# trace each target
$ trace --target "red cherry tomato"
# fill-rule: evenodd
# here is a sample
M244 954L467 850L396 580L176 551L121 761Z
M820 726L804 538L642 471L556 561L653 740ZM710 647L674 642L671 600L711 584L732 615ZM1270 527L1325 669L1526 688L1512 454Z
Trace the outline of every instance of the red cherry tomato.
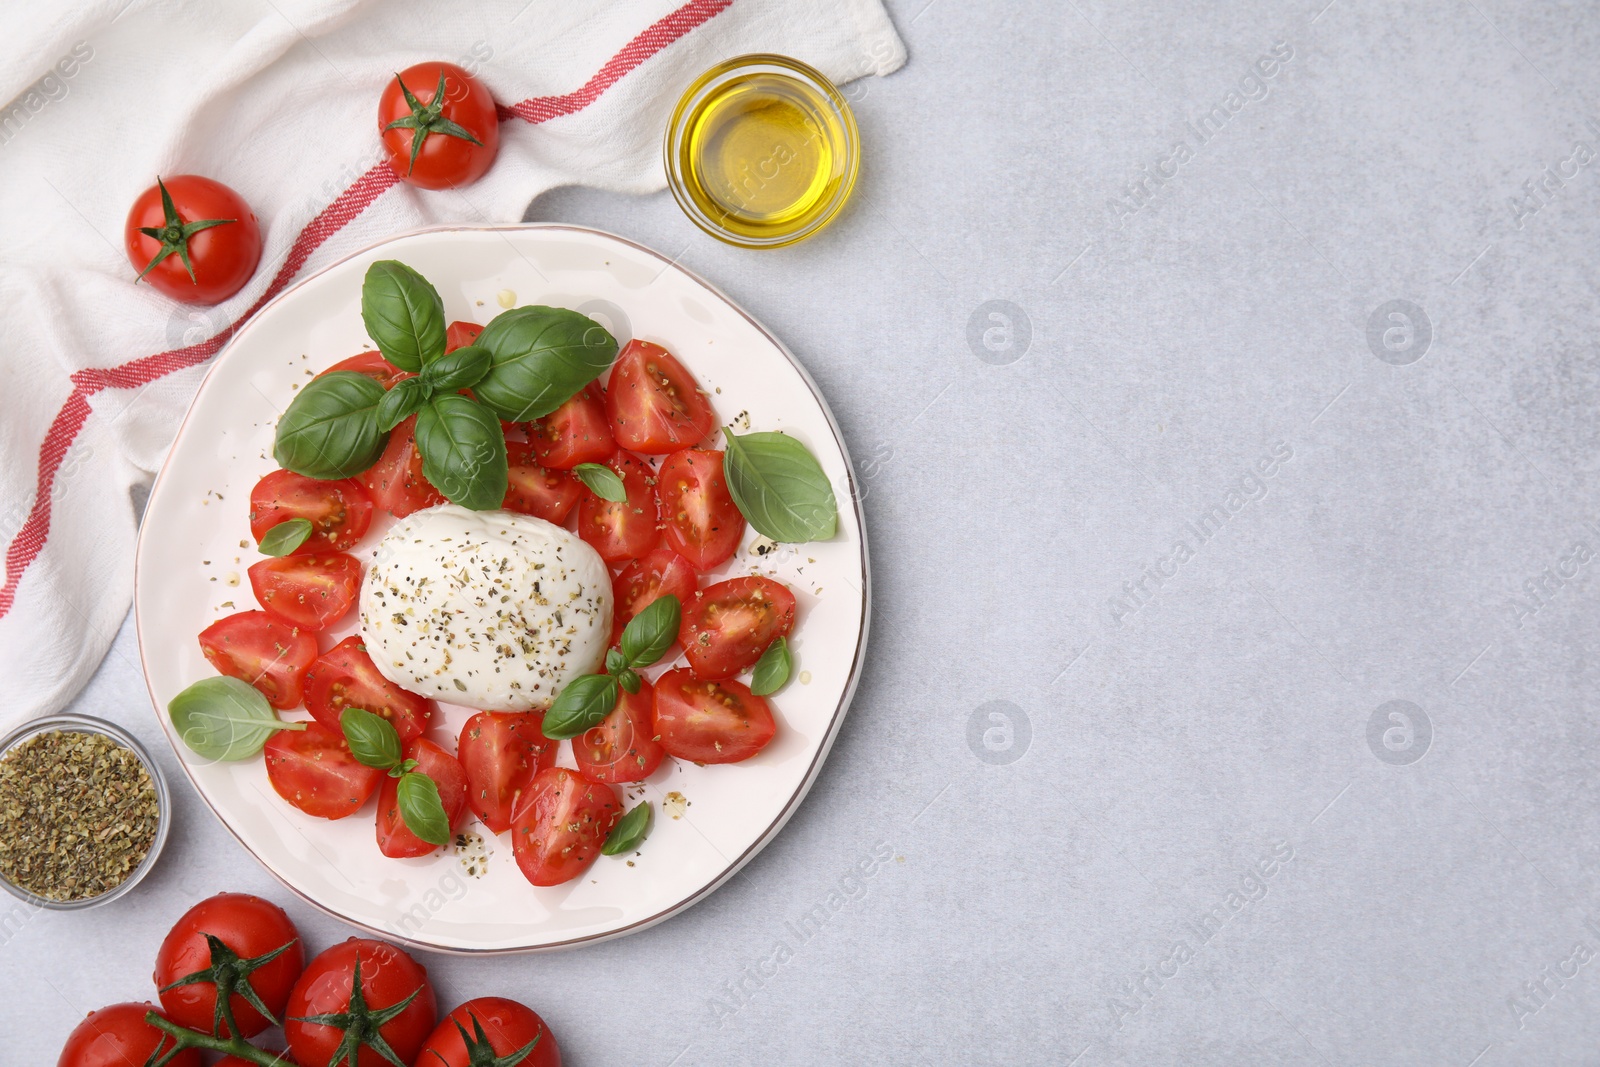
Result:
M518 797L540 771L554 765L559 743L545 737L542 731L543 713L479 712L468 719L462 728L458 742L458 756L467 776L469 807L492 833L502 833L510 827L512 812Z
M426 775L434 781L452 832L458 828L467 810L468 779L461 763L434 742L418 737L405 747L404 759L418 761L415 770ZM376 829L378 846L383 855L394 858L427 856L440 848L420 838L408 828L400 811L398 797L398 779L386 775L380 787Z
M592 383L550 414L528 424L528 433L540 463L547 468L569 470L583 462L604 462L616 452L617 447L612 435L601 388L597 383Z
M367 531L371 519L372 501L360 482L353 479L333 480L315 479L285 470L277 470L263 478L251 491L249 520L252 535L258 543L267 532L282 522L297 518L308 519L313 525L312 535L294 552L301 554L346 550L354 546Z
M173 1038L144 1021L146 1013L156 1008L150 1003L119 1003L91 1012L70 1034L57 1061L57 1067L135 1067L147 1062L159 1048L163 1054L173 1047ZM168 1067L201 1067L202 1059L198 1050L189 1049L168 1061Z
M478 337L482 333L484 326L470 322L458 320L451 322L447 328L446 341L446 353L452 352L460 348L474 344Z
M588 780L573 770L557 767L539 772L519 800L513 815L511 831L515 858L520 870L533 885L544 887L557 885L578 877L593 862L611 829L622 814L621 802L613 786Z
M503 506L507 510L534 516L558 525L565 523L573 508L584 494L584 486L566 471L545 469L537 463L531 444L508 442L508 487Z
M315 661L305 675L305 702L307 710L327 729L342 734L341 714L348 707L361 708L388 720L404 745L426 731L434 710L433 702L406 690L385 678L373 663L361 636L350 636Z
M274 708L289 709L301 704L305 672L316 657L316 641L310 634L275 619L265 611L245 611L222 618L201 632L199 642L204 656L219 673L240 679L256 687Z
M656 736L667 753L680 759L706 764L734 763L749 758L766 746L776 733L776 724L766 699L755 695L742 683L732 680L713 681L696 679L687 668L677 668L659 677L655 685L654 718Z
M237 971L248 967L242 978L279 1023L291 989L304 967L305 957L297 929L284 911L275 904L248 894L222 893L199 902L182 915L163 940L157 956L153 978L165 1013L174 1021L194 1030L225 1037L233 1034L226 1022L217 1020L218 978L228 985ZM227 1000L240 1036L253 1037L275 1024L236 991ZM206 935L219 939L243 966L214 957ZM212 970L209 980L175 985L187 977ZM282 954L250 968L247 962L282 949Z
M447 1015L424 1044L417 1060L418 1067L477 1067L482 1064L506 1062L516 1053L528 1050L517 1067L562 1067L561 1054L552 1033L539 1015L518 1002L496 997L481 997L466 1002Z
M628 563L613 580L613 628L610 644L615 645L620 638L621 631L631 619L661 596L669 594L677 596L682 607L686 609L696 593L697 578L692 566L670 549L661 548ZM672 654L670 648L662 659L670 659Z
M342 553L313 554L264 559L250 566L247 572L258 603L273 617L306 631L320 631L344 617L356 602L362 575L361 564L355 557Z
M655 772L665 755L665 749L654 739L655 731L653 717L654 697L651 683L642 680L638 694L621 691L615 708L600 723L573 739L573 754L581 772L594 781L610 783L640 782Z
M425 189L455 188L475 181L489 169L498 150L499 133L496 103L482 83L461 67L449 63L425 62L402 70L385 89L379 102L378 127L395 174L412 184Z
M691 602L684 605L679 638L694 674L699 678L716 679L731 677L753 666L776 637L788 635L794 625L795 597L784 585L768 578L752 576L727 580L702 589Z
M274 790L285 800L306 814L331 820L341 819L355 813L378 788L385 772L359 763L351 752L342 733L336 733L312 721L303 731L277 730L264 746L266 770Z
M384 453L372 468L359 477L375 505L397 517L404 517L418 510L446 503L446 498L426 480L422 472L423 462L415 440L416 416L409 416L391 431Z
M348 358L323 371L318 377L340 371L351 371L372 378L387 390L400 381L417 376L411 372L405 371L388 362L380 353L368 351Z
M420 1048L433 1029L437 1015L435 995L425 969L401 949L382 941L353 938L324 951L311 961L290 995L284 1032L292 1053L301 1064L328 1065L344 1040L347 1031L331 1025L302 1021L307 1017L360 1012L368 1016L357 1025L371 1025L370 1014L395 1006L415 994L409 1005L375 1031L403 1064L416 1063ZM363 1039L355 1062L360 1067L389 1067L390 1062ZM363 1007L352 1003L353 978L359 965Z
M239 292L254 272L261 256L262 244L259 223L247 204L233 189L211 179L194 175L180 175L159 181L136 198L125 223L124 242L129 261L153 287L176 300L213 305ZM163 202L163 186L171 201L171 212Z
M625 502L613 502L601 498L586 489L578 507L578 533L606 562L613 563L640 557L650 552L659 543L658 508L654 490L654 474L644 460L620 450L605 462L622 477L626 494Z
M607 410L614 438L620 447L648 454L663 454L699 445L714 428L714 412L694 376L662 346L633 339L623 349L613 367L606 393Z
M686 449L672 454L664 460L657 474L657 487L664 542L701 572L706 572L731 558L737 549L745 529L745 520L728 490L723 468L724 453L716 450Z
M250 1062L230 1055L224 1057L216 1062L212 1067L257 1067ZM291 1059L283 1059L274 1067L296 1067L295 1062Z

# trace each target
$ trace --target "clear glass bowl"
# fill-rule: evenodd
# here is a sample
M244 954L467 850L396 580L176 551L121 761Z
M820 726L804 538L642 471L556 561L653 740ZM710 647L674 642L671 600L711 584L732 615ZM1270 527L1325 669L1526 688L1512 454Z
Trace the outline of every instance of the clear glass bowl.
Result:
M682 210L696 226L725 243L748 248L774 248L796 243L821 230L833 220L848 200L858 175L861 152L858 126L846 99L825 75L801 61L775 54L750 54L729 59L709 69L691 84L679 100L666 129L663 148L668 185ZM809 147L814 136L819 146L790 157L787 145L773 145L771 157L757 160L737 173L730 172L732 158L721 159L721 170L707 162L710 144L752 113L746 104L742 119L729 117L742 110L733 102L745 93L758 104L787 106L791 115L805 115L810 134L801 142ZM790 158L815 159L805 195L788 209L766 217L745 214L732 200L742 198L749 183L765 187L764 167L785 168Z
M150 778L156 793L158 807L156 833L147 854L122 883L94 897L68 901L58 901L42 898L12 883L0 875L0 886L32 907L56 911L77 911L105 904L126 894L146 876L157 860L167 839L170 827L170 795L164 775L143 745L124 729L111 722L88 716L66 714L32 720L21 725L0 739L0 760L15 747L41 734L55 731L100 734L134 753Z

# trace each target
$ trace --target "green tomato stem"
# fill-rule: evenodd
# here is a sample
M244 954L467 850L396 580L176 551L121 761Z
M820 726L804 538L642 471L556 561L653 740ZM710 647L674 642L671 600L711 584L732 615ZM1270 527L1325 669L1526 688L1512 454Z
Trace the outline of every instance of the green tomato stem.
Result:
M181 1026L152 1011L146 1013L145 1022L171 1036L179 1043L168 1054L190 1048L198 1048L227 1054L263 1067L282 1067L287 1064L286 1054L276 1054L258 1048L239 1037L222 1038L197 1032Z

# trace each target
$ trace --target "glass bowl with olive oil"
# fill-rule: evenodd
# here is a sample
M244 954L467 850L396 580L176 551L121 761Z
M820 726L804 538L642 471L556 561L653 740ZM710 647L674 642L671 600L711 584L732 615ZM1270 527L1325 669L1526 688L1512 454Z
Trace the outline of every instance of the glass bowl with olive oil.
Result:
M859 132L847 101L824 75L800 61L773 54L751 54L730 59L706 71L682 95L668 126L663 149L669 184L680 206L697 226L726 243L749 248L781 247L803 240L828 225L848 199L859 169Z

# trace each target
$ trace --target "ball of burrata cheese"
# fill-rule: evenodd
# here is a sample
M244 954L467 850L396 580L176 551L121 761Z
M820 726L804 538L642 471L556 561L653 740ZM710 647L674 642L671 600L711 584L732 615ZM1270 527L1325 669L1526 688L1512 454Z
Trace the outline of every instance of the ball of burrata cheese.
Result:
M360 590L360 616L367 650L378 670L389 680L414 693L473 708L516 711L547 707L566 683L601 668L610 633L613 612L611 579L603 560L585 541L542 519L503 511L478 512L447 504L414 513L396 524L378 544Z

